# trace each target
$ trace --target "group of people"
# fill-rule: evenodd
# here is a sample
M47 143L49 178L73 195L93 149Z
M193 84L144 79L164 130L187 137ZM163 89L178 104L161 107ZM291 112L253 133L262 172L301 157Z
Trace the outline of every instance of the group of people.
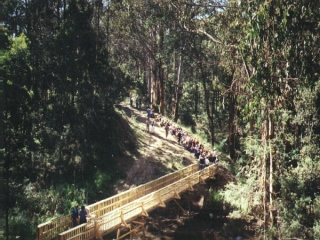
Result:
M171 124L169 121L161 120L160 122L160 126L165 128L166 139L170 131L172 136L174 136L177 140L178 144L183 145L185 149L189 151L194 154L195 158L199 161L199 169L201 170L205 168L205 167L219 162L218 154L217 153L215 149L209 150L205 149L205 146L198 140L189 135L188 132L184 131L181 127Z
M201 170L208 166L219 162L218 154L214 148L211 150L207 150L204 145L198 140L189 135L188 132L184 131L180 126L172 124L172 122L163 119L161 115L155 116L153 110L149 108L147 108L146 128L146 132L154 133L154 128L157 122L160 127L163 127L165 130L165 137L168 137L169 133L177 139L177 143L183 146L187 150L194 154L195 158L199 161L199 169ZM149 129L151 125L151 130Z
M79 206L78 204L73 208L72 213L72 219L73 227L75 227L82 224L87 222L87 217L89 214L89 210L84 207L86 206L82 205L81 208L81 210L79 210Z
M138 96L137 96L135 100L136 106L137 110L138 109L142 108L142 98ZM134 100L133 96L130 96L130 106L133 107Z

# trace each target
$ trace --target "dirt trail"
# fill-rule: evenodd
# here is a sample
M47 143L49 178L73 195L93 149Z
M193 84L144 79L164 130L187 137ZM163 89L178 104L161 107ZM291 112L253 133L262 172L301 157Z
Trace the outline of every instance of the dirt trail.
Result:
M146 109L137 109L126 103L117 105L118 109L126 113L131 126L136 130L138 137L138 144L137 155L132 156L134 160L133 165L127 166L126 162L120 163L128 167L125 169L127 176L123 188L118 190L122 191L139 185L145 183L189 165L197 162L193 154L186 150L182 146L177 143L176 137L169 134L167 138L165 136L165 131L163 127L160 127L159 123L155 121L154 133L150 125L150 133L146 132L146 124L147 114Z

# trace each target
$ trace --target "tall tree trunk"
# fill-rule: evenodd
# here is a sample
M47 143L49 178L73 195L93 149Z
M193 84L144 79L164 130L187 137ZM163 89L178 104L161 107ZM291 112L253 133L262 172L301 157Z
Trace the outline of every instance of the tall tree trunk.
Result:
M179 105L181 93L181 73L183 60L181 54L178 59L178 64L177 75L176 82L175 95L174 112L173 121L176 123L179 117Z
M161 115L164 115L165 104L164 99L164 71L162 65L162 59L160 59L159 66L159 86L160 100L159 98L160 102L160 107L159 111Z
M267 169L266 164L266 143L267 145L266 141L268 140L264 139L262 142L264 146L263 159L262 171L263 177L263 205L264 229L264 239L266 239L266 237L267 222L266 213L267 209L266 207L267 203L266 205L267 198L266 200L266 174Z
M157 101L158 94L157 93L157 72L156 67L154 63L154 62L153 58L150 65L151 71L151 104L152 106L156 105Z
M272 147L271 138L273 138L273 125L272 116L270 116L270 111L268 111L268 134L270 137L268 141L269 149L269 159L270 163L269 168L269 214L271 227L272 229L273 223L273 201L273 195L272 197L273 191L273 162L272 151Z
M58 0L57 3L57 26L59 30L60 27L60 14L61 0Z
M160 107L159 111L163 116L165 107L164 104L165 104L164 97L164 72L162 59L160 56L159 61L158 68L159 82L159 99ZM159 36L159 47L161 53L163 50L164 32L162 27L160 27Z
M63 13L63 17L65 21L66 19L66 0L63 0L63 10L64 8Z
M210 112L210 98L209 92L207 87L206 76L205 76L202 64L200 62L199 66L200 65L201 76L204 94L204 98L206 111L209 124L210 136L212 147L214 146L214 140L215 142L214 135L215 135L214 130L214 121L213 114L214 108L213 110L212 108ZM211 100L214 101L214 99Z
M233 93L230 93L229 100L230 98L229 111L229 139L228 137L229 145L229 149L230 157L233 161L234 160L236 159L235 140L235 122L234 124L235 117L235 113L236 109L235 108L236 102L236 98Z
M153 84L152 77L152 67L150 55L147 59L145 75L146 83L147 83L148 99L148 104L147 102L148 106L151 102L152 104L152 82Z
M198 84L196 84L195 91L195 95L194 99L195 103L195 114L197 120L198 117L198 110L199 96L198 88Z

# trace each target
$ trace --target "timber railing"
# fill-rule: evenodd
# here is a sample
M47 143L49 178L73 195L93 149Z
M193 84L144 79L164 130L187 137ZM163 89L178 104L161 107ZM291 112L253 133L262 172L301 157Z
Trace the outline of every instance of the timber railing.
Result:
M193 190L192 186L204 181L210 177L214 177L216 168L217 165L212 165L202 170L196 172L187 176L150 193L105 214L94 220L94 223L91 223L91 228L89 223L83 225L88 225L87 229L82 225L78 227L59 234L59 240L72 239L76 240L85 239L102 239L102 236L111 232L123 226L129 227L128 223L139 216L147 216L149 211L158 207L165 207L165 202L172 199L178 199L180 198L179 194L187 190ZM82 231L78 230L83 227Z
M193 190L193 185L203 182L210 177L214 177L216 165L212 165L204 169L191 174L164 187L160 189L146 195L132 202L125 205L106 214L99 218L96 229L99 229L99 233L96 233L98 237L109 233L124 225L125 226L131 221L135 218L139 216L147 216L148 212L158 207L165 207L165 202L172 199L180 199L179 194L187 190Z
M175 172L171 173L152 181L134 188L128 190L106 199L93 204L86 206L90 209L90 214L98 218L129 203L134 201L142 197L180 180L197 172L199 168L199 164L193 164ZM45 240L58 239L60 233L69 230L78 230L79 226L75 228L72 228L72 223L71 214L58 218L38 225L38 240Z

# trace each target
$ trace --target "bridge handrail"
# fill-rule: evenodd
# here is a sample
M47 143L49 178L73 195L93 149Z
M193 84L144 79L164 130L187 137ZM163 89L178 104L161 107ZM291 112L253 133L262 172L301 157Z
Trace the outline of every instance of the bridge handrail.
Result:
M148 194L156 189L159 189L168 184L191 174L198 171L198 164L193 164L174 172L166 175L142 185L136 187L108 198L87 206L90 210L90 214L93 214L97 217L101 216L115 209L133 201L140 197ZM71 214L55 219L38 225L38 240L48 240L52 239L57 238L60 233L72 227Z
M174 198L177 198L179 193L183 192L202 181L211 176L213 176L216 165L213 165L203 170L196 172L164 187L137 199L136 200L126 204L119 208L113 210L98 218L95 226L97 236L101 236L103 234L109 233L120 227L121 223L125 225L130 221L142 214L145 215L149 211L157 207L163 205L167 201ZM64 236L67 232L71 236L77 235L77 228L73 231L72 229L64 233L61 233L60 236Z

